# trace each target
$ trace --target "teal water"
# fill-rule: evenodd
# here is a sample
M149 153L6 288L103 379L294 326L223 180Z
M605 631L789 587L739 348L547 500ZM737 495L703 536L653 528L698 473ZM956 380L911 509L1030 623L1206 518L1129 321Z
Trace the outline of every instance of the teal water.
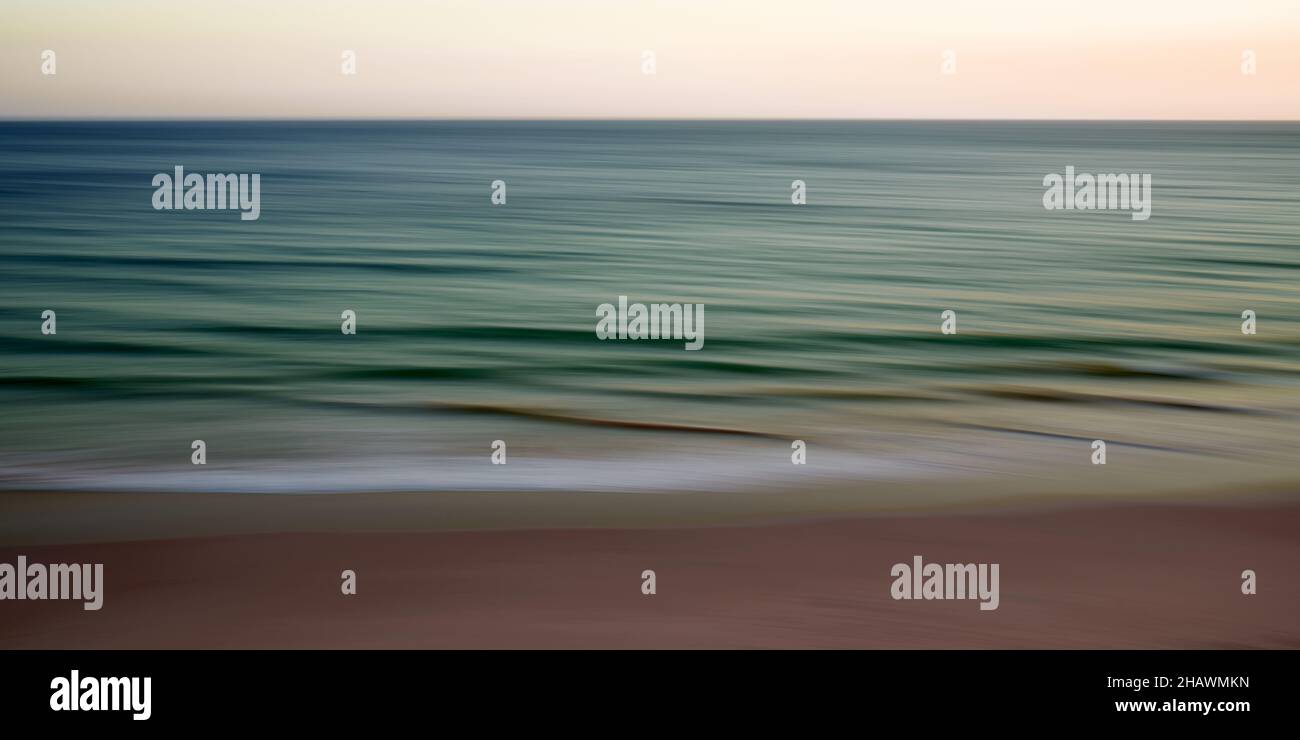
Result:
M1300 360L1300 124L916 122L0 122L0 369L0 487L262 491L557 488L709 490L812 478L866 481L923 476L977 476L1052 457L1087 461L1087 441L1099 437L1158 456L1180 477L1222 457L1294 473ZM1046 212L1041 179L1070 165L1080 172L1151 172L1155 187L1151 220L1135 223L1126 212ZM597 341L595 307L623 295L633 301L705 303L705 349L687 353L680 342ZM234 211L154 211L152 177L179 164L189 172L261 173L261 218L242 222ZM809 466L790 465L792 439L809 441ZM207 441L209 465L190 465L192 439ZM508 442L508 466L488 463L494 439ZM942 310L958 311L958 335L939 333ZM790 204L790 182L807 182L808 205ZM342 310L358 312L357 335L340 334ZM1257 311L1259 334L1243 336L1240 313ZM490 204L492 180L507 182L507 205ZM41 335L41 312L57 311L57 335Z

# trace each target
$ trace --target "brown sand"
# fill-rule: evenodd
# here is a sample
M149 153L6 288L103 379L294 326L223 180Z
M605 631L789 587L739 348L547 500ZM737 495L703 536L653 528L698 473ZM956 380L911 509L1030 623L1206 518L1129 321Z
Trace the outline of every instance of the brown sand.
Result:
M182 533L182 538L71 544L28 542L0 546L0 562L103 562L107 592L102 612L83 611L79 602L0 602L0 648L739 648L1300 647L1300 504L1277 501L1227 507L1166 504L1034 507L1024 511L841 515L828 519L732 526L381 532L369 522L321 521L321 510L386 511L390 527L427 530L436 510L465 527L476 521L444 496L347 496L319 506L319 497L173 497L154 507L159 499L115 494L86 494L61 501L68 511L92 511L106 530L140 532L141 511L150 511L156 528ZM1001 565L1001 605L996 611L980 611L976 601L894 601L890 596L890 566L919 554L928 562L995 562ZM166 515L170 507L221 506L229 534L207 534ZM54 516L49 497L7 494L2 505L13 517ZM255 534L283 525L294 511L322 531ZM640 574L647 567L657 572L658 594L642 596ZM340 571L358 572L358 595L340 594ZM1258 572L1258 595L1241 594L1241 570ZM599 498L594 509L618 504ZM669 507L661 498L642 506Z

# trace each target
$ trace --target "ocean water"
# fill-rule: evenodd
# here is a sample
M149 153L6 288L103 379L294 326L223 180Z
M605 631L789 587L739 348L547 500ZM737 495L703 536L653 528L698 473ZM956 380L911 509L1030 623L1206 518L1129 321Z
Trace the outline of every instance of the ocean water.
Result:
M1210 471L1281 481L1300 471L1300 125L1269 123L777 122L294 122L0 122L0 488L202 491L499 490L723 490L842 481L862 485L931 477L943 483L1053 469L1062 483L1091 473L1089 441L1108 440L1107 491L1150 483L1193 486ZM595 308L622 295L631 301L704 303L704 349L685 352L682 341L598 341ZM1152 218L1135 222L1126 211L1045 211L1042 177L1066 170L1153 174ZM152 177L178 165L193 173L260 173L261 218L243 222L234 211L154 211ZM794 439L808 442L808 466L790 464ZM191 465L191 440L206 441L208 465ZM807 182L807 205L790 204L791 180ZM940 333L940 313L957 311L958 334ZM1257 312L1258 335L1241 334L1241 312ZM340 333L341 312L357 312L357 335ZM506 441L508 465L490 464L491 444ZM508 203L491 205L492 181L507 182ZM57 335L41 335L41 314L57 311Z

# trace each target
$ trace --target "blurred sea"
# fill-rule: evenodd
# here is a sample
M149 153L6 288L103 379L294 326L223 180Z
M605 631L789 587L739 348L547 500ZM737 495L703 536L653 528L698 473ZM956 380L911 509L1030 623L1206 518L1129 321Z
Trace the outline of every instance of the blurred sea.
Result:
M1137 459L1167 483L1192 485L1223 465L1281 479L1300 471L1300 124L1255 123L802 122L9 122L0 125L0 488L267 491L486 489L707 490L839 480L999 477L1039 465L1056 466L1062 479L1091 473L1089 440L1111 441L1108 487L1125 486L1125 465ZM595 308L623 294L632 301L705 303L705 349L687 353L680 342L597 341ZM1044 211L1042 178L1071 164L1079 171L1153 174L1152 219L1135 223L1126 212ZM193 173L261 173L261 219L241 222L236 211L153 211L151 178L178 165ZM790 465L791 440L808 440L808 466ZM508 182L508 205L490 205L490 182ZM939 333L942 310L958 311L958 335ZM207 441L208 465L190 465L192 439ZM358 312L358 335L340 334L342 310ZM495 439L508 442L508 465L488 463ZM808 205L790 204L793 179L807 181ZM57 336L40 334L44 309L57 311ZM1243 336L1240 314L1257 311L1259 334Z

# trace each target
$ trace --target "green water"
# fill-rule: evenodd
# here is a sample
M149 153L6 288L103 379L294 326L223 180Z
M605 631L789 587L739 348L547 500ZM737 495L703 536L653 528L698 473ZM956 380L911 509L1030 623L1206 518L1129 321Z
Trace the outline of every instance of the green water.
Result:
M279 491L470 488L708 490L787 482L1002 475L1058 460L1088 466L1088 441L1100 438L1191 485L1204 467L1245 466L1282 478L1296 471L1300 356L1300 124L799 122L411 122L373 123L214 123L0 123L0 328L0 487ZM1122 211L1045 211L1042 178L1070 165L1082 172L1152 173L1152 218L1139 223ZM704 349L685 352L680 341L598 341L595 308L622 295L633 301L704 303ZM154 211L152 177L177 165L196 173L261 173L261 218L243 222L234 211ZM790 465L792 439L809 442L809 465ZM490 465L491 442L508 442L508 465ZM208 465L190 465L193 439L208 443ZM958 334L940 333L941 311L957 311ZM41 311L57 311L57 335L41 334ZM791 204L791 181L807 182L807 205ZM357 335L340 333L340 313L357 312ZM507 204L490 203L492 181L507 182ZM1245 309L1259 316L1256 336L1239 331Z

